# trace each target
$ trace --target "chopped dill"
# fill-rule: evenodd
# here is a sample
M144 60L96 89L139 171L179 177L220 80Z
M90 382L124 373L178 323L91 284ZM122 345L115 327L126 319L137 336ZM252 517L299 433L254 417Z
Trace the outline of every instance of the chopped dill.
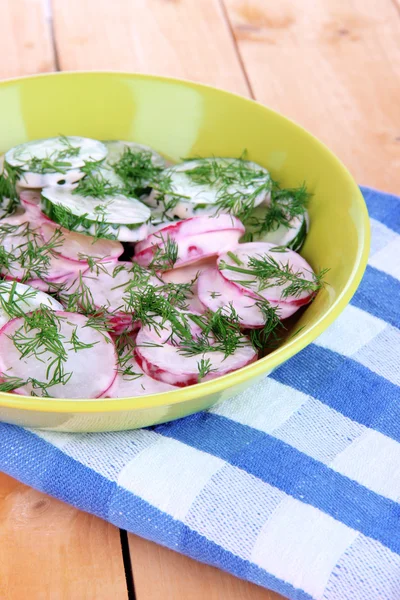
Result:
M78 183L77 187L72 190L72 194L87 197L91 197L100 199L104 199L108 197L122 194L123 190L120 186L115 184L108 180L102 171L97 168L98 163L86 163L86 175ZM92 166L92 168L88 168L88 164Z
M127 146L118 161L110 164L114 171L122 180L127 188L133 190L146 187L154 187L158 181L163 170L163 168L154 164L154 158L150 150L135 150Z
M262 235L271 231L275 231L281 226L289 228L294 218L303 216L306 212L309 200L311 195L307 190L305 184L297 188L282 188L276 183L274 183L271 190L271 200L269 205L262 216L251 214L245 219L245 226L252 229L246 233L245 241L252 241L254 237Z
M270 287L279 286L286 286L281 293L282 300L291 296L297 298L304 292L313 294L323 287L323 279L329 269L323 269L318 273L310 273L311 278L307 279L301 271L295 272L289 264L281 264L268 254L265 254L258 257L254 256L249 257L247 266L236 266L227 264L225 261L220 261L219 266L220 270L226 270L251 275L255 279L247 281L240 281L240 284L250 286L256 284L258 292Z
M160 238L161 244L155 247L153 258L149 266L152 269L159 271L166 271L173 268L178 258L178 243L169 236L165 240L161 232L158 236L157 234L154 236Z
M211 372L215 370L216 369L212 369L212 366L210 358L205 359L203 358L197 363L198 367L198 376L199 382L203 379Z

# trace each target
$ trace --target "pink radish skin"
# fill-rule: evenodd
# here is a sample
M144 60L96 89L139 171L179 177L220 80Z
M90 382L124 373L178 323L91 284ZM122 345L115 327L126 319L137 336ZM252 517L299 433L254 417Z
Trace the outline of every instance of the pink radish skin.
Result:
M29 190L23 190L20 194L20 200L23 207L27 210L29 209L40 212L41 193L37 191Z
M20 194L20 201L22 206L25 210L25 221L23 222L29 221L33 224L40 224L44 222L51 222L49 218L41 212L40 205L41 196L40 192L35 191L31 190L23 190Z
M140 377L133 379L129 376L125 376L121 373L118 373L112 385L105 396L108 398L122 398L161 393L180 389L176 386L170 385L161 381L154 379L142 371L133 356L126 365L126 368L131 367L132 371L140 376Z
M172 283L181 284L190 283L195 280L199 274L208 268L216 267L216 258L214 257L187 266L170 270L161 274L163 280L167 283ZM192 286L192 290L193 296L188 299L188 311L203 314L205 307L198 296L198 284L196 280Z
M115 380L117 369L117 357L114 344L110 336L87 326L88 320L85 316L79 314L60 311L55 311L55 315L60 318L60 335L64 336L63 344L67 351L67 359L64 364L64 372L73 374L67 383L54 385L49 391L52 397L67 398L96 398L103 397ZM19 377L23 379L34 378L40 381L46 381L46 371L49 361L54 360L54 355L47 352L42 353L40 362L34 355L28 358L22 358L20 353L10 338L18 330L24 326L24 319L19 318L9 321L0 331L0 372L9 376ZM75 351L69 341L74 331L76 331L79 341L88 344L95 344L91 347ZM29 395L32 391L31 383L14 391L15 393ZM35 332L28 332L26 336L33 337ZM39 394L39 389L34 391Z
M111 316L108 320L111 330L114 335L121 335L121 334L133 331L139 328L139 325L137 321L135 321L133 315L122 313Z
M177 268L182 266L191 264L212 256L216 255L220 252L225 252L235 247L243 233L238 229L230 229L228 230L212 231L185 237L175 240L178 246L178 257L175 265ZM153 259L157 246L153 246L147 248L140 252L136 248L134 260L142 266L149 266Z
M239 288L223 277L218 269L210 269L206 271L203 271L199 277L197 284L199 299L202 304L214 312L224 306L229 307L230 303L237 313L240 321L244 328L260 328L266 323L262 312L256 305L257 298L245 288ZM278 307L278 315L281 320L288 318L298 310L299 305L292 302L276 302L270 301L269 304L273 307Z
M45 293L49 293L57 291L57 287L68 283L69 279L67 276L58 280L54 280L51 282L46 282L40 279L32 279L26 282L26 285L30 285L32 287Z
M165 239L169 238L177 241L189 236L193 236L214 231L231 230L239 230L244 233L245 229L240 220L235 217L226 214L222 214L215 217L195 217L185 220L176 222L162 227L136 245L136 252L139 253L148 248L162 244L161 236Z
M159 381L180 387L191 385L198 383L198 364L201 358L210 359L213 371L206 375L202 381L212 379L229 373L245 366L257 360L257 355L250 343L244 347L237 350L234 354L224 358L224 354L220 352L209 352L200 356L186 357L179 353L179 348L166 344L158 347L154 345L154 340L147 327L139 330L136 342L135 357L142 370L148 375Z
M45 242L48 242L58 230L62 232L62 245L57 247L56 252L62 257L71 261L85 262L81 255L88 255L99 260L116 261L123 252L123 247L121 243L117 241L102 239L95 240L90 236L66 230L51 221L42 223L40 230L41 234Z
M290 304L299 307L311 301L313 294L309 292L303 292L297 297L282 298L282 294L287 285L281 286L277 285L258 291L257 282L249 287L240 283L242 281L246 283L255 279L252 275L221 268L222 261L234 267L238 267L237 263L226 253L221 253L217 262L218 266L223 277L240 289L255 297L261 296L271 302ZM274 244L259 242L251 242L253 243L240 244L231 251L243 264L243 268L247 267L249 257L259 258L265 255L269 255L282 265L290 265L295 273L300 273L304 279L312 281L313 272L311 267L300 255L293 251L289 250L285 252L273 252Z

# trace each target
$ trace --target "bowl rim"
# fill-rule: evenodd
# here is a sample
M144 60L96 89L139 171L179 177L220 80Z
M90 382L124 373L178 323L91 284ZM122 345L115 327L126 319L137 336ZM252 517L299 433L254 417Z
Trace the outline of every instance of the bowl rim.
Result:
M85 77L105 75L183 84L199 89L209 89L230 97L238 98L245 103L257 105L267 112L277 116L313 140L316 145L333 160L354 192L362 220L362 234L353 269L340 295L336 298L331 307L319 317L310 330L293 337L285 347L279 347L267 356L224 376L172 391L133 397L110 399L101 398L89 399L44 398L0 392L0 408L4 408L51 413L105 413L130 412L180 404L206 396L216 394L246 381L268 373L296 354L316 339L340 314L348 304L356 291L367 266L370 244L370 225L368 211L361 190L344 164L327 146L311 133L296 122L256 100L213 86L187 79L150 74L113 70L72 71L50 72L18 77L8 78L0 81L0 88L23 81L53 77L60 78L67 78L72 75Z

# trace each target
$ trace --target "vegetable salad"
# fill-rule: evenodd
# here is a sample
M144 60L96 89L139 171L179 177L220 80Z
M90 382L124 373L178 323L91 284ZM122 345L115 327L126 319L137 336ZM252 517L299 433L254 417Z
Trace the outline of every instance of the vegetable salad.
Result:
M309 194L305 186L284 189L265 168L247 159L246 152L240 158L198 157L184 159L178 164L169 163L153 149L133 142L114 140L105 142L76 136L59 136L18 145L3 155L0 179L0 391L37 396L67 398L117 398L164 392L224 375L249 364L274 348L285 333L285 320L313 299L323 284L324 271L316 273L299 253L309 229L307 209Z

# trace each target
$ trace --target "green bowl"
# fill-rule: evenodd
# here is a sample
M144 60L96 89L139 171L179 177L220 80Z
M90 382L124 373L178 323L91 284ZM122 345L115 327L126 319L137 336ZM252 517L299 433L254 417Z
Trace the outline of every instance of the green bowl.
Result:
M131 429L176 419L207 408L238 393L269 373L318 337L343 310L356 290L365 269L369 248L369 224L367 210L359 188L341 162L318 140L302 128L275 112L255 102L224 91L187 81L151 76L122 73L80 73L49 74L0 82L0 150L4 152L13 146L29 140L65 134L107 139L131 140L149 145L173 161L190 156L240 156L245 148L250 159L268 168L273 177L286 186L297 186L305 182L313 194L310 207L311 228L302 252L314 269L329 267L327 285L296 322L296 329L302 328L299 334L286 340L280 347L266 357L231 374L173 392L121 399L45 399L0 393L0 420L25 426L65 431L98 431Z

